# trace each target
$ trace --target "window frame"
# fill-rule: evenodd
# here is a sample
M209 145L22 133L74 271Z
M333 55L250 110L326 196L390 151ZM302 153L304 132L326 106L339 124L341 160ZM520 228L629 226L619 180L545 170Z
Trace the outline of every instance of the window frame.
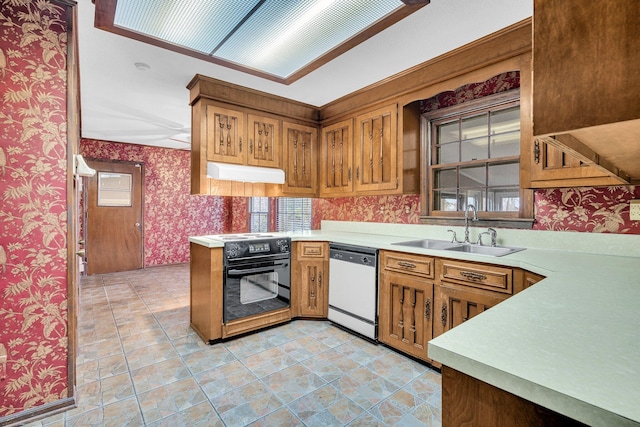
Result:
M304 197L305 198L282 197L269 197L264 196L260 197L250 197L247 204L248 214L248 229L252 232L258 232L262 233L269 232L282 232L311 230L313 223L313 202L312 198ZM309 215L308 217L309 221L308 224L303 224L302 230L278 230L279 222L280 209L279 205L284 199L291 200L295 202L308 200ZM266 215L267 230L252 230L253 214L258 215ZM253 211L254 200L259 198L262 199L267 199L267 211Z
M480 221L477 225L499 226L513 228L531 228L533 223L533 191L522 188L522 155L523 139L528 132L523 132L523 125L529 122L525 119L520 97L520 88L472 100L424 113L420 117L421 151L420 157L421 167L420 197L421 201L421 222L429 224L452 225L459 225L464 219L464 210L456 211L433 210L433 182L434 170L441 167L432 167L431 163L434 147L432 143L434 136L433 124L458 117L480 114L485 111L498 111L520 105L520 155L501 158L495 162L491 159L474 160L445 164L452 167L493 164L499 164L503 161L511 161L518 159L520 174L519 181L520 211L478 211L477 214Z

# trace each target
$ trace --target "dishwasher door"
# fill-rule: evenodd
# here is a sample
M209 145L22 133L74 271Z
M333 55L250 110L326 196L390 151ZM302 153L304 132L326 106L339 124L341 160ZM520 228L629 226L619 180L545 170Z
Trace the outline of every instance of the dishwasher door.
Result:
M377 250L373 248L346 245L330 244L329 276L329 300L328 319L335 323L373 340L377 340Z

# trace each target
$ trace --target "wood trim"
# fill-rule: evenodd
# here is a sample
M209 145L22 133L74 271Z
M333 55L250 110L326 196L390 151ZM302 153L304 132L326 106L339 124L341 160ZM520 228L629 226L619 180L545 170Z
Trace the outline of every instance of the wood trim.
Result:
M66 8L67 43L67 177L67 324L68 341L67 346L67 387L68 399L59 402L59 406L48 408L41 406L31 416L36 416L44 411L48 414L61 408L75 407L76 359L78 348L77 328L79 275L78 270L78 256L79 206L77 184L83 178L76 178L73 173L74 169L74 155L79 153L80 139L80 95L77 4L71 1L63 0L53 0L53 4L58 4ZM28 410L21 413L26 415L30 417Z
M106 31L182 54L232 69L286 85L291 84L375 35L428 4L428 1L414 2L405 5L377 21L367 28L288 76L282 77L242 65L214 56L201 53L183 46L116 26L114 22L117 0L95 0L95 27Z
M431 96L424 93L425 89L442 82L451 81L455 83L455 78L519 56L532 51L531 17L475 41L375 83L322 106L320 118L324 125L339 120L347 114L356 115L362 111L393 102L398 102L402 106L416 100Z
M618 180L620 184L630 184L630 178L628 174L615 166L613 164L570 134L562 134L554 137L546 137L544 136L536 138L536 141L553 146L578 159L587 165L592 166L596 169Z
M248 332L252 332L262 328L270 327L278 323L283 323L291 320L291 308L284 308L279 310L250 317L239 319L222 326L222 337L226 338Z
M63 412L77 407L76 401L74 396L75 392L75 386L73 386L70 391L70 397L41 405L16 413L6 416L0 418L0 426L4 426L23 425L24 423L31 422Z
M290 119L316 127L318 126L319 110L314 106L257 90L237 85L202 75L197 73L186 86L190 91L190 98L189 103L193 106L200 98L204 98L228 104L227 108L235 108L242 107L252 111L267 115Z

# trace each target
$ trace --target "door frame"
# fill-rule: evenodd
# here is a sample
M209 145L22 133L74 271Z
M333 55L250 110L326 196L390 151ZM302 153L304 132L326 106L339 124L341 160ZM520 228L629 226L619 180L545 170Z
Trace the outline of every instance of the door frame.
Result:
M140 173L140 178L141 192L140 190L141 206L140 233L141 239L140 245L141 257L141 268L143 271L146 267L145 260L145 218L146 214L145 207L145 190L146 186L145 175L145 161L137 161L110 159L106 159L91 157L86 157L85 160L93 162L111 163L127 165L133 166L137 165L141 168ZM88 235L88 186L88 178L83 182L82 195L82 217L81 222L83 239L85 243L86 248L89 243L87 239ZM85 266L84 275L88 275L88 260L85 252Z

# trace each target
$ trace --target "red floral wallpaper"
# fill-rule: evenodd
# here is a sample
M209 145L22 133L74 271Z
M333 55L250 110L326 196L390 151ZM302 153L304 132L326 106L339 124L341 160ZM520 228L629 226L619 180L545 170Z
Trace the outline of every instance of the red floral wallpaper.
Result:
M0 120L0 193L2 199L0 210L0 344L6 348L8 355L6 380L0 383L0 418L23 410L68 397L67 342L67 205L66 77L66 13L63 8L43 1L3 1L0 16Z
M420 195L400 195L398 196L368 196L320 199L314 199L312 203L312 229L320 229L322 220L330 220L392 223L415 224L420 223Z
M144 266L150 266L189 262L189 236L231 232L230 226L232 222L230 201L223 197L194 195L190 195L190 155L189 151L83 139L80 146L80 153L86 158L133 161L144 163L145 176L144 203Z
M631 221L629 214L629 202L633 199L640 199L640 186L613 186L615 187L591 188L573 188L542 190L536 191L534 198L536 217L534 229L543 230L593 232L628 234L640 234L640 221Z
M615 233L622 234L640 234L640 221L631 221L629 215L629 202L633 199L640 199L640 186L621 186L596 188L591 187L538 190L534 193L536 219L533 229L538 230ZM354 221L390 223L419 224L419 195L405 195L403 196L377 196L351 197L313 200L313 229L320 229L321 220Z
M423 113L459 104L463 102L513 89L520 87L520 75L519 71L510 71L495 76L483 82L473 83L465 85L455 90L442 92L428 99L422 100L420 104L421 112Z

